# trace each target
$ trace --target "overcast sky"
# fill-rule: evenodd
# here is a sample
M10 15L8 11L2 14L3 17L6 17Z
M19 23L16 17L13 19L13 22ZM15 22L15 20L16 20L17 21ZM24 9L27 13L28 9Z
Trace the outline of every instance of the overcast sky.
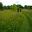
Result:
M24 6L25 5L32 5L32 0L0 0L1 3L2 1L3 5L9 5L16 4L20 4Z

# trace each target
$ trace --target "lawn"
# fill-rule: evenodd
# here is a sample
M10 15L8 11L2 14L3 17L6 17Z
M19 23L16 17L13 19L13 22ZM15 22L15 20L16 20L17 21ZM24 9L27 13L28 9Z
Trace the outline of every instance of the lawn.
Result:
M32 32L32 10L25 10L23 11L22 9L22 12L17 12L8 10L6 11L0 11L0 32Z

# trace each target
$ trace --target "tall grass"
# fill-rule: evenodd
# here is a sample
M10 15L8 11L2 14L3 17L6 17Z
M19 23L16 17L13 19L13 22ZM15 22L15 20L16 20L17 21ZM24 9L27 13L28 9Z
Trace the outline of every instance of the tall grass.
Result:
M29 32L28 30L30 29L30 26L29 25L30 25L29 21L28 21L29 19L27 19L27 17L31 19L32 16L31 16L32 15L31 12L24 12L23 11L21 13L18 13L18 12L13 12L13 11L0 11L0 32ZM28 16L25 15L28 15ZM30 17L29 17L30 16ZM31 20L32 21L32 20ZM32 23L32 22L31 23ZM32 28L32 27L31 27ZM31 31L31 30L30 31Z

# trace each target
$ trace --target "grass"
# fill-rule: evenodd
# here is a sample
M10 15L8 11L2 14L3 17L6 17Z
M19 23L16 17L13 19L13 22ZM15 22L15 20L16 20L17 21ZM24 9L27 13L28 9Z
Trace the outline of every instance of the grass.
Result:
M6 11L0 11L0 32L32 32L32 12L29 12L29 10L27 11L23 11L20 13L13 11L8 11L10 10Z

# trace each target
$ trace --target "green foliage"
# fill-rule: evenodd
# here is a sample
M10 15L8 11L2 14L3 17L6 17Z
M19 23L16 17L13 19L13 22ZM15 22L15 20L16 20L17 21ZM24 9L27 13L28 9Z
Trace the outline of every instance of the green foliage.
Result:
M3 5L1 1L0 4L0 10L3 10Z
M14 11L15 11L19 8L20 9L24 9L22 8L27 9L32 9L32 6L27 6L26 4L23 8L23 6L19 4L16 4L18 5L14 4L10 6L9 5L7 6L3 6L2 2L0 2L0 10L6 9L10 9Z
M11 8L8 4L7 9L11 9Z
M7 9L7 6L2 7L5 9Z
M25 5L24 8L27 9L32 9L32 6L29 6Z
M23 7L26 9L29 7L26 5Z
M28 6L29 9L32 9L32 6Z
M19 5L15 5L19 8L23 8L23 6L22 6L18 4Z
M14 5L11 5L11 9L15 11L17 8L16 4L12 4Z

